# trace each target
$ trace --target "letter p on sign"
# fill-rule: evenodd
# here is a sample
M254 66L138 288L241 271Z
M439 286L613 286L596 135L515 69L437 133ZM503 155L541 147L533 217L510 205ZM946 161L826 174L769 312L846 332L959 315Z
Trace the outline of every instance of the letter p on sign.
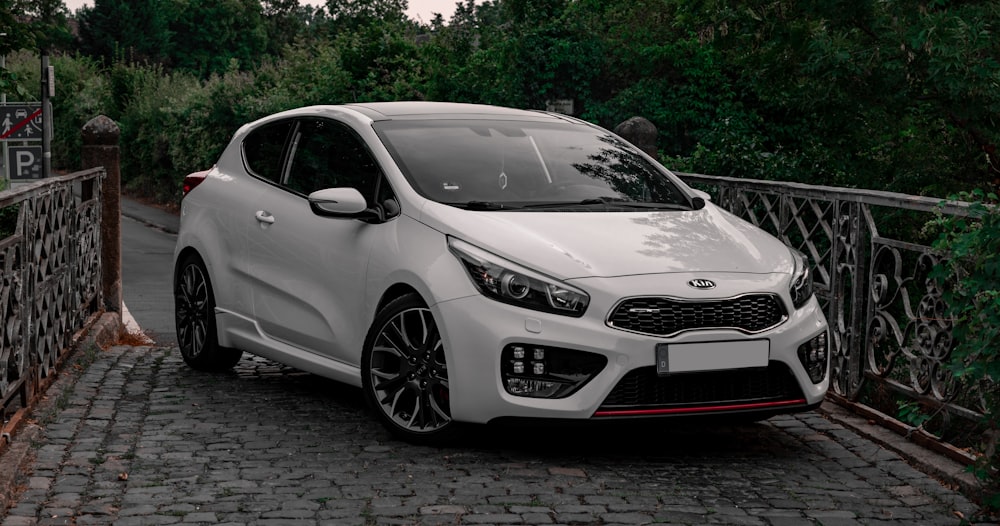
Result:
M7 165L9 172L9 178L12 180L21 180L40 179L42 176L42 146L9 146L8 151Z

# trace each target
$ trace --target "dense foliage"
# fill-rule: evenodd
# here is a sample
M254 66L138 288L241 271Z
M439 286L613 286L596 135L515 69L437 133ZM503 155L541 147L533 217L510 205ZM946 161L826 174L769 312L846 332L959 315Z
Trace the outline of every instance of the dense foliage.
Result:
M876 189L941 196L981 187L995 192L1000 182L1000 32L1000 1L949 0L486 0L457 3L453 14L419 22L406 18L406 0L328 0L321 9L302 5L296 0L100 0L72 15L79 28L74 41L68 41L67 13L59 0L0 0L0 52L8 54L8 68L0 71L0 90L25 101L38 87L38 61L33 49L48 47L56 73L54 167L73 170L79 163L79 130L86 121L102 112L118 122L122 128L123 180L132 191L170 201L178 199L182 175L211 165L237 126L268 113L308 104L401 99L451 100L543 109L555 101L569 102L575 115L610 128L636 114L650 119L660 130L658 149L666 165L684 171ZM977 282L951 291L961 308L979 308L1000 286L988 276L997 269L995 260L973 267ZM939 248L960 251L970 246L996 255L997 223L983 220L981 229L943 239ZM988 319L999 327L995 313L961 310L952 314L962 320ZM980 341L985 332L973 332L960 341ZM989 324L970 324L969 331L984 331Z
M129 155L126 178L135 189L170 197L176 192L178 172L209 164L235 127L267 112L306 104L395 99L455 100L542 109L554 101L571 102L574 114L608 127L637 114L651 119L661 131L659 149L667 164L686 171L945 195L975 187L994 189L999 181L995 147L1000 137L1000 38L996 33L1000 2L869 0L860 1L688 0L495 0L458 3L448 21L441 15L425 23L406 18L406 0L328 0L322 8L300 5L298 0L97 0L72 15L79 28L75 42L48 36L44 42L57 56L59 146L74 147L73 135L94 110L120 121ZM0 0L0 22L5 52L42 45L39 34L67 34L67 13L60 0ZM0 77L0 87L23 98L37 86L31 58L22 54ZM72 169L76 154L58 154L59 166Z
M983 504L995 511L1000 511L1000 212L997 195L977 190L952 197L973 202L968 217L940 216L934 224L941 232L933 248L951 256L934 269L933 277L943 284L944 299L948 307L947 313L954 322L953 337L957 343L950 356L952 372L961 383L973 389L981 399L986 421L984 428L988 430L977 450L984 453L975 466L975 474L988 485Z

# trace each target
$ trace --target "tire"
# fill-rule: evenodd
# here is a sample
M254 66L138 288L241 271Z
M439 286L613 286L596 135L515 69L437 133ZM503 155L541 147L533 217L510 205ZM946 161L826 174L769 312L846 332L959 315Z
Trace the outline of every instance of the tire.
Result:
M232 368L241 358L242 350L219 347L215 314L215 301L210 279L204 264L197 255L190 254L183 258L175 272L174 289L175 324L177 340L184 361L191 367L198 370L214 372L224 371Z
M367 335L362 356L362 380L364 396L369 406L383 425L395 436L408 442L422 444L442 444L457 438L459 425L451 419L448 375L443 344L432 314L418 294L408 294L386 304L378 313Z

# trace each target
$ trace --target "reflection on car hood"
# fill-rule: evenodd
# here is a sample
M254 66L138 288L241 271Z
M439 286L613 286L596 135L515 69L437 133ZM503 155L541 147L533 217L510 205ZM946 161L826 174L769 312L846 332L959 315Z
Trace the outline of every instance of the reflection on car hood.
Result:
M422 212L421 221L445 234L454 236L516 262L558 278L605 277L678 272L791 273L793 265L789 250L775 238L711 204L700 210L623 213L619 212L565 212L469 211L428 201Z

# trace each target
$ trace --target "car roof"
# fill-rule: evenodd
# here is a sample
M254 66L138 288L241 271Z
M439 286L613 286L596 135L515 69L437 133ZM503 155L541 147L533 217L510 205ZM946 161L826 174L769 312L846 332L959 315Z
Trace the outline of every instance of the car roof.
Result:
M563 120L560 115L534 110L525 110L478 104L423 101L402 101L398 102L378 102L349 104L344 106L360 112L375 121L388 120L466 119L472 118L532 120Z

